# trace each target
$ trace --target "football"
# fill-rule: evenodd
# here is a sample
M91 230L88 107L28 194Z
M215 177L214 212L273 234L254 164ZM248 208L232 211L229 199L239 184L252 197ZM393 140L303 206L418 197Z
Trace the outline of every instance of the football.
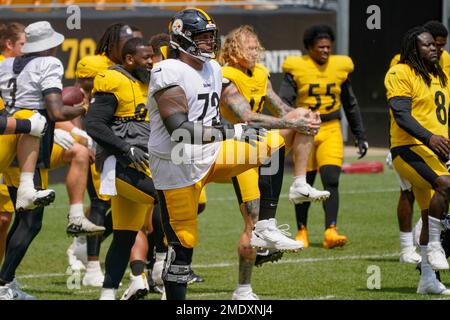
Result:
M73 86L68 86L63 89L62 93L62 97L64 105L72 106L80 103L83 102L84 97L83 93L80 88L81 87Z

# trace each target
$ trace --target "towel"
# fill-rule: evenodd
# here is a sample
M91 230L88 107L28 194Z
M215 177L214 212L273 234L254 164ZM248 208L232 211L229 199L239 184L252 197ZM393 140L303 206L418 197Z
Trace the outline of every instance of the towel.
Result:
M117 195L116 185L115 183L116 173L115 168L116 170L116 156L111 155L104 161L103 168L100 178L100 195L114 196Z

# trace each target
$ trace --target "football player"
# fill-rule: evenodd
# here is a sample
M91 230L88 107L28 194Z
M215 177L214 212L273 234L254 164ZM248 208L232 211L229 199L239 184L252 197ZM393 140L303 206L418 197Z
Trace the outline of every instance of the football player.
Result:
M147 103L150 111L150 137L148 143L150 167L158 194L163 224L169 247L163 274L166 296L168 300L185 300L191 266L193 250L198 241L198 200L202 189L206 183L228 180L243 172L273 160L271 155L284 146L284 142L278 133L255 128L242 124L226 125L221 122L219 103L222 90L222 76L221 67L214 59L218 50L218 41L217 28L213 19L203 10L193 8L183 10L175 14L170 21L169 30L175 59L168 59L160 62L152 70L148 99Z
M303 43L309 55L287 57L282 66L284 76L279 94L289 105L319 111L322 122L320 132L315 136L313 148L308 161L306 181L313 186L318 168L324 188L331 193L330 198L323 203L325 214L325 230L323 248L332 248L345 245L348 240L346 236L338 234L336 228L339 204L339 197L338 188L343 158L343 142L340 123L341 106L343 107L352 132L355 136L358 149L359 158L365 157L368 149L368 144L364 130L359 106L350 84L349 75L353 70L354 66L350 56L331 55L331 49L334 38L334 34L330 27L321 25L311 27L304 32ZM309 242L307 232L307 219L310 202L296 205L296 214L298 231L296 238L303 241L307 246Z
M7 58L14 57L21 55L21 49L25 41L24 26L18 23L0 24L0 63ZM3 101L0 96L0 134L9 134L30 133L30 131L36 131L36 125L44 130L46 122L45 118L38 114L34 115L32 119L15 119L11 117L7 117L7 113ZM7 187L3 182L3 177L0 173L0 265L3 260L5 251L7 231L11 222L14 211L14 206L10 198ZM37 132L37 138L41 137L41 132ZM39 146L36 142L35 147L37 152ZM13 137L6 137L3 139L16 139ZM34 166L29 170L34 173ZM38 123L32 122L35 117ZM26 153L31 153L27 148ZM17 151L21 152L20 146ZM28 147L26 145L22 147Z
M447 270L449 266L440 242L440 238L443 227L448 225L444 215L447 211L450 192L450 176L445 164L448 160L450 152L450 141L448 137L448 104L450 97L447 76L439 64L437 50L433 36L424 27L415 27L407 32L403 38L399 63L390 68L386 75L385 80L390 116L390 145L393 165L400 176L410 182L422 213L422 228L420 236L421 256L421 275L417 293L450 294L450 290L437 280L433 270Z
M417 253L413 237L413 216L414 196L411 184L406 180L402 178L396 173L398 179L400 184L400 194L397 209L397 214L400 232L400 262L418 264L421 260L421 256ZM450 55L444 48L447 43L448 31L446 27L439 21L429 21L422 26L430 32L435 40L436 48L440 66L448 76L450 73ZM450 256L450 231L445 230L442 243L447 257ZM390 67L392 67L398 63L400 59L400 54L398 54L392 59ZM387 162L390 162L392 168L392 155L389 153ZM421 229L421 219L418 220L416 230Z
M263 50L257 35L251 26L241 26L228 34L220 53L219 60L223 66L222 70L224 81L221 99L221 113L225 119L232 123L244 123L268 129L288 129L279 131L284 139L288 148L293 147L296 130L300 132L305 129L305 117L315 117L320 125L319 115L304 109L294 109L283 103L273 90L269 78L269 71L259 63ZM259 234L252 235L253 229L256 233L261 232L260 225L268 221L275 223L275 215L282 184L285 149L281 147L279 151L280 163L280 168L274 177L267 175L259 175L258 168L252 169L232 178L233 183L245 223L245 228L238 245L239 261L239 274L238 287L233 294L233 300L253 300L259 298L252 292L251 281L252 269L256 259L256 250L252 248L252 244L261 247ZM306 164L311 147L314 133L309 134L299 134L298 145L294 147L296 163L295 176L306 175ZM294 193L290 194L291 199L300 202L326 199L329 195L329 191L319 191L306 184L295 184L297 199L293 199ZM301 248L298 241L293 241L282 234L274 224L272 239L277 239L276 248L281 250ZM276 117L261 114L265 104ZM299 159L303 159L303 163L299 163ZM280 258L278 254L272 256Z
M68 121L85 113L85 109L81 106L68 107L63 105L61 93L62 89L62 80L64 69L60 60L54 57L57 47L64 41L64 36L54 31L50 24L44 20L29 25L25 30L26 42L22 49L24 56L5 60L0 66L0 88L9 112L18 118L28 118L35 110L47 117L48 129L41 142L38 164L39 169L34 176L36 187L45 188L48 182L47 170L50 165L50 156L53 143L54 123L58 121ZM8 236L8 241L5 259L0 272L0 286L10 286L13 290L16 285L14 280L15 272L33 239L39 232L42 224L43 207L16 213L15 219ZM18 169L9 167L5 172L4 177L14 203L17 194L17 189L20 179ZM77 218L72 211L69 221Z
M147 144L149 132L147 111L145 104L152 60L152 51L151 47L146 46L141 38L132 38L125 43L122 50L122 64L114 66L103 72L99 72L95 78L92 97L86 119L86 127L89 134L97 142L96 159L96 167L102 174L109 171L115 178L109 186L111 198L113 225L113 239L105 261L105 278L100 299L105 300L115 299L116 292L125 271L138 232L143 228L148 211L153 205L156 195L148 165ZM139 265L132 265L131 285L121 298L125 300L137 299L148 293L148 283L144 272L145 264L142 260Z
M110 208L110 197L101 195L99 191L100 183L100 175L97 171L94 164L89 166L88 183L88 192L91 204L89 210L88 219L92 222L97 225L105 226L105 233L101 236L88 237L86 240L82 237L75 238L73 242L67 251L69 259L69 263L73 269L81 269L86 268L82 283L86 286L102 287L104 280L104 276L101 268L99 259L101 242L109 236L112 232L112 215L107 213ZM122 61L120 54L125 42L133 37L133 32L130 26L122 23L116 23L107 28L99 41L95 55L83 57L77 64L76 71L77 82L82 89L85 95L85 99L89 104L93 87L93 81L98 72L106 71L110 67ZM80 121L79 126L83 129L83 125Z

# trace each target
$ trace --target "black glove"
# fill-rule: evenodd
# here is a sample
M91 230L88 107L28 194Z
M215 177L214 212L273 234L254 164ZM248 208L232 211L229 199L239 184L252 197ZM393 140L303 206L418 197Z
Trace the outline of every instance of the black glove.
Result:
M126 154L126 156L128 159L134 166L136 170L140 170L142 169L145 173L148 168L149 164L149 155L140 149L132 146Z
M358 148L357 154L359 155L358 159L359 159L363 158L366 154L368 150L369 146L367 141L363 139L359 139L361 140L356 140L355 144Z

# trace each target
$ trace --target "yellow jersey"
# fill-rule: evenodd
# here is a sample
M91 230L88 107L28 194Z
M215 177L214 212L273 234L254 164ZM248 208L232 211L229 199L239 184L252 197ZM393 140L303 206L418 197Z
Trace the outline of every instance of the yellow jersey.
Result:
M441 67L447 75L447 76L450 75L450 54L445 50L444 49L439 59L439 63ZM400 54L396 54L392 59L390 64L390 68L399 63L400 59Z
M146 106L148 88L148 84L145 84L135 78L125 70L120 67L112 67L107 70L98 73L94 80L93 95L97 92L111 93L116 97L118 104L114 116L119 119L126 120L141 121L148 120L148 114Z
M234 83L240 93L244 96L251 106L253 112L260 112L263 110L267 89L267 85L269 77L269 72L262 64L256 64L251 72L251 76L236 68L228 66L222 67L222 74L224 78L228 79Z
M103 54L101 55L95 55L87 56L79 60L76 67L76 77L80 79L81 78L94 78L98 72L104 71L116 64L105 55Z
M296 107L308 108L314 111L319 111L321 115L336 112L341 108L341 85L347 80L349 75L354 69L354 65L350 57L338 55L331 55L326 63L322 65L317 64L309 55L304 56L291 56L287 57L282 66L283 73L288 73L292 75L297 86Z
M245 98L249 103L253 112L259 113L263 111L267 90L267 85L269 78L269 72L262 64L256 64L252 71L250 76L236 68L229 66L222 67L222 73L223 77L233 82L237 89ZM233 123L239 122L229 111L224 108L221 108L221 113L224 118Z
M411 97L412 103L411 114L418 122L422 126L434 134L448 137L448 108L450 101L450 94L448 86L442 87L438 78L431 75L432 80L429 88L420 75L417 75L412 68L408 65L402 63L393 66L387 73L385 79L385 85L387 92L387 98L388 100L394 97ZM392 112L390 109L390 140L391 148L406 145L414 145L423 144L421 141L415 138L399 127L393 116Z

